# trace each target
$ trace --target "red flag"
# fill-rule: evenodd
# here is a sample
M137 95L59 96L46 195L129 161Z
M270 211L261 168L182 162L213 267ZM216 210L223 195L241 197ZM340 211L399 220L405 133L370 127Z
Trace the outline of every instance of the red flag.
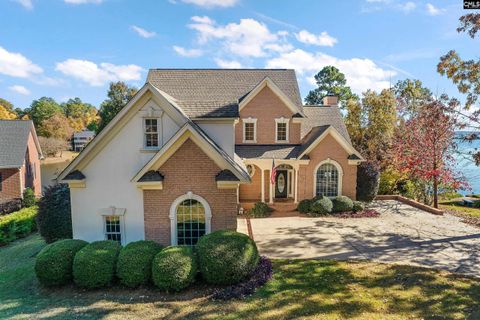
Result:
M276 169L274 160L273 158L272 165L271 174L270 178L270 182L271 184L275 184L275 180L277 172Z

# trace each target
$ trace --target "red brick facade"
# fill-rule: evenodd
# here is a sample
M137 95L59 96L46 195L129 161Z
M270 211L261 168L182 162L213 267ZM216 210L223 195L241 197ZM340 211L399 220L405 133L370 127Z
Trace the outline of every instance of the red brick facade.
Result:
M21 177L20 170L15 168L10 169L0 169L1 180L0 199L0 203L15 199L21 198L22 196L21 181Z
M163 190L143 190L145 233L145 239L153 240L163 245L171 245L170 221L169 214L172 203L179 197L189 192L204 198L208 203L212 211L211 230L231 229L235 230L237 226L236 217L238 210L236 189L218 189L215 179L221 168L189 138L158 170L164 175Z

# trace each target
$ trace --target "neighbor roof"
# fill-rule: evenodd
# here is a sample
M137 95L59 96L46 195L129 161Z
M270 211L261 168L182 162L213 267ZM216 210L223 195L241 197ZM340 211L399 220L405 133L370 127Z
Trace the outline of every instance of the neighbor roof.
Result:
M336 129L346 140L347 142L351 144L350 137L347 130L341 113L338 107L334 106L304 106L303 110L306 117L303 121L301 131L301 135L303 138L315 127L321 127L330 125Z
M33 130L34 131L33 122L29 120L0 120L0 168L19 168L23 165L27 148L29 133ZM41 151L36 140L38 151L41 157Z
M267 77L302 111L302 104L295 71L290 69L150 69L146 80L160 90L173 97L177 103L190 118L227 118L238 117L238 102Z

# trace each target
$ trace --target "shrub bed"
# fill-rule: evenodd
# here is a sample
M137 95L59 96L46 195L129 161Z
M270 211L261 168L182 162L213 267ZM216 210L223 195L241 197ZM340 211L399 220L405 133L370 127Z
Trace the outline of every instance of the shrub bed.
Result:
M88 244L86 241L80 240L65 239L53 243L44 247L36 257L35 266L35 273L40 283L46 286L56 286L66 284L72 280L72 269L74 257L77 252Z
M1 203L0 204L0 216L3 215L9 214L13 212L18 211L22 208L22 199L14 199Z
M121 250L118 257L117 268L117 276L120 280L120 283L128 287L133 288L147 283L151 278L151 270L152 262L155 256L162 248L161 246L153 241L142 241L144 240L130 243Z
M179 291L186 288L194 282L197 271L197 262L191 247L183 246L172 246L164 249L157 254L154 259L152 265L152 278L155 285L162 290L171 291Z
M311 210L312 200L306 199L300 201L297 207L297 211L301 212L302 213L309 213Z
M353 201L349 198L345 196L336 196L332 201L333 206L332 211L336 213L339 212L347 212L352 211L353 207Z
M254 269L258 263L259 257L258 250L254 241L244 234L232 231L216 231L200 238L196 246L199 261L199 265L202 276L209 283L214 284L229 285L237 283L248 276Z
M352 210L355 212L363 211L364 209L364 204L362 202L358 201L353 201L353 206Z
M36 223L35 218L37 214L37 207L32 207L28 208L25 208L13 213L0 217L0 246L4 245L17 239L24 237L28 235L36 230Z
M114 278L117 260L122 245L114 241L106 240L93 242L81 249L75 256L73 266L73 274L75 283L81 287L88 288L94 288L103 287L111 284Z
M228 300L238 298L243 298L254 293L256 289L262 286L271 279L273 273L273 269L271 261L265 256L261 256L259 261L256 267L253 271L251 275L244 281L238 284L215 290L212 296L212 299L217 300Z
M319 198L316 198L318 199L314 200L311 206L311 213L309 214L316 215L323 215L331 213L333 208L333 204L331 200L327 197L323 197Z
M249 217L260 218L267 217L272 213L273 209L269 207L266 203L262 202L257 202L252 209L248 210L247 209L246 215Z

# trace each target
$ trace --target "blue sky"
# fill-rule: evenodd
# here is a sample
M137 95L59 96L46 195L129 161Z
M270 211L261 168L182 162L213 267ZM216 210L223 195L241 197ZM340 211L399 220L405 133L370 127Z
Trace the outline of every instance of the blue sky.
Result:
M148 68L216 68L220 67L249 68L295 68L303 97L313 86L313 75L326 65L335 65L346 74L350 86L358 93L368 89L380 90L403 78L418 78L435 93L447 93L460 97L452 83L436 73L436 66L440 56L452 49L456 50L465 58L478 58L478 41L456 32L459 17L465 13L462 0L444 1L372 0L347 1L211 0L147 0L141 1L113 0L1 0L0 7L0 96L23 108L29 106L32 100L44 96L50 96L60 101L77 96L97 106L105 97L109 81L123 80L138 87L144 83Z

